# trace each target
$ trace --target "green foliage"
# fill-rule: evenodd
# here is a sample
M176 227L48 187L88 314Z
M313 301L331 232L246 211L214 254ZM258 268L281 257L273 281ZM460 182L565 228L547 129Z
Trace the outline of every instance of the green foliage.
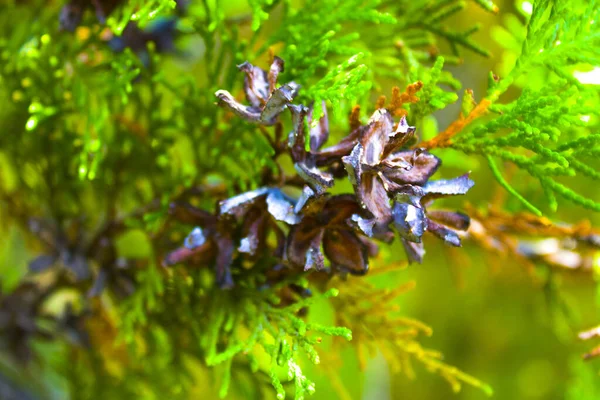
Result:
M454 90L458 90L461 86L459 82L443 69L445 59L442 57L438 57L431 69L423 72L416 72L417 76L423 80L423 88L419 93L419 102L412 106L410 111L415 120L419 121L424 117L438 110L443 109L449 105L457 101L458 97L456 93L443 90L439 85L444 84L451 86Z
M600 210L600 203L568 187L561 177L573 177L579 174L596 181L599 177L588 155L596 151L594 136L589 130L597 123L598 109L595 105L599 94L597 87L581 84L573 75L575 69L584 66L596 66L600 64L600 31L597 23L600 13L595 2L585 2L587 7L578 7L569 2L538 1L534 5L533 13L528 23L526 34L522 41L521 51L512 70L498 81L492 79L486 98L491 104L489 108L493 114L483 122L476 124L457 135L452 146L469 154L479 154L511 163L538 180L545 193L549 209L556 210L558 196L595 211ZM508 103L499 101L500 96L516 83L522 86L522 93L518 98ZM530 210L536 209L521 198L521 202ZM497 178L502 182L497 169L493 169Z
M488 56L489 52L471 38L481 27L476 24L461 31L456 30L451 21L455 18L459 18L460 12L466 8L468 3L462 0L442 0L434 1L420 0L410 1L386 2L384 9L396 18L396 24L390 29L378 29L377 40L373 41L373 48L382 49L375 62L381 69L382 74L389 73L390 68L407 73L416 74L420 67L425 66L442 52L444 43L449 45L451 52L447 54L444 51L444 56L448 62L455 64L460 62L461 47L484 56ZM489 0L479 0L475 2L486 11L497 12L497 7ZM392 38L395 50L391 52L388 38ZM397 74L392 75L396 79L403 79L401 75ZM411 79L415 79L414 75L409 75ZM408 81L401 84L411 83Z
M396 315L398 311L397 297L415 287L414 282L409 282L391 289L379 289L368 283L352 281L346 284L344 294L333 302L337 317L341 324L351 327L356 342L356 349L361 362L366 365L366 358L376 350L382 353L393 370L402 372L409 377L415 377L413 363L418 363L424 366L429 372L438 374L450 384L454 392L459 392L463 383L479 388L489 396L493 395L493 390L490 386L450 365L442 361L443 355L436 351L425 348L417 340L420 335L432 336L433 332L431 328L420 321Z
M323 115L323 101L333 112L332 137L346 131L342 120L353 104L368 105L371 95L420 81L423 85L407 112L410 124L436 131L435 113L456 102L461 83L443 66L460 63L463 49L488 57L489 51L472 39L479 25L463 28L453 22L470 3L460 0L378 1L305 1L250 0L240 5L216 1L192 2L188 12L179 22L179 35L200 49L178 59L159 53L152 42L139 51L113 52L100 26L83 26L73 34L58 31L58 4L8 2L0 7L0 198L0 218L12 227L1 237L8 247L0 249L0 261L17 265L2 280L3 295L15 289L21 281L33 279L15 259L27 257L25 245L36 255L49 241L30 229L32 219L49 220L85 243L95 241L98 227L118 225L117 257L137 260L132 270L136 291L124 299L106 292L96 301L86 298L87 284L76 283L77 301L90 307L94 316L90 350L58 345L39 364L50 365L68 380L69 391L87 397L189 398L202 374L218 377L220 397L236 392L239 381L249 380L259 397L270 384L279 400L291 394L298 400L316 391L305 362L319 365L321 336L335 336L335 349L353 346L361 360L376 350L382 352L390 365L411 376L414 361L448 381L456 392L463 382L491 394L490 386L444 362L440 353L425 348L419 340L433 331L424 323L398 314L392 303L404 287L381 291L366 283L336 282L337 291L300 275L268 285L264 261L237 266L236 290L224 291L215 284L212 270L191 268L161 269L158 261L165 251L180 243L189 226L170 220L170 204L193 197L194 205L212 212L218 200L258 187L263 175L285 173L271 134L216 107L213 93L222 87L241 98L242 78L236 66L246 60L260 63L269 49L287 62L279 82L295 81L307 89L301 92L302 102L314 104L314 121ZM442 146L485 158L495 179L528 210L540 215L538 202L521 193L525 185L511 184L496 161L514 164L524 178L538 181L551 210L557 208L557 196L599 212L600 202L565 183L578 175L597 183L600 177L594 160L600 155L600 136L594 131L600 122L598 86L582 84L573 76L576 70L600 66L600 12L597 3L539 0L525 25L514 16L502 41L510 51L519 51L505 76L491 78L484 106L477 106L467 90L458 121ZM141 26L174 14L175 0L133 1L125 1L106 22L113 34L120 35L131 20ZM318 300L335 308L334 324L307 322L302 313L318 313ZM478 7L489 12L499 11L490 0L476 0ZM291 287L311 290L310 298L290 291ZM73 221L79 221L83 233L71 234ZM591 386L590 375L580 371L583 385ZM287 134L288 121L282 122L280 135ZM96 259L91 264L95 275L100 270ZM460 166L474 159L453 161ZM580 396L576 385L571 396Z
M396 21L390 14L380 12L377 8L380 4L379 0L364 1L356 0L347 1L337 0L328 0L320 2L306 2L301 8L285 8L285 15L282 19L277 31L270 36L264 47L285 43L281 56L290 67L286 72L286 78L303 82L310 82L319 70L330 69L335 65L330 62L339 58L334 56L346 57L353 56L363 50L358 44L363 29L371 29L380 24L392 24ZM344 33L344 25L352 22L358 29L350 33Z
M573 360L571 364L571 369L574 371L575 381L566 394L566 399L571 400L591 400L600 396L600 386L598 386L598 376L596 371L588 365L584 365L578 360Z
M502 175L491 156L487 156L488 164L492 173L501 186L505 189L522 203L529 211L533 212L536 216L540 216L543 214L541 212L521 195L504 179Z
M143 27L149 22L175 8L177 4L175 0L153 0L149 1L136 0L128 2L109 17L107 23L116 34L120 35L130 21L134 21Z
M262 274L252 274L239 281L236 291L222 291L205 272L186 277L171 273L162 294L161 282L154 279L151 269L142 275L141 289L121 307L123 325L120 330L123 340L135 349L135 342L139 340L138 332L143 327L145 341L152 342L157 334L169 342L171 356L162 355L168 359L178 359L177 352L189 352L202 358L208 367L222 366L219 391L221 398L228 394L233 365L241 362L243 367L251 369L252 373L266 374L280 399L286 398L285 382L292 382L294 397L298 399L314 392L314 384L304 375L301 365L301 354L313 363L318 365L320 360L316 347L321 341L321 335L341 337L346 340L352 340L351 330L341 327L330 327L315 323L308 323L297 315L298 311L309 307L315 302L337 296L339 292L335 288L309 298L299 299L292 304L282 307L278 293L291 283L304 288L309 284L304 277L283 281L257 293L256 288L265 282ZM178 346L172 341L176 336L185 342L192 341L193 345L188 348ZM147 390L160 392L151 381L147 381ZM174 314L170 312L171 307L178 307L178 312Z
M269 18L269 13L268 11L277 5L278 1L270 0L249 0L248 2L252 10L252 30L256 31L260 28L261 24Z
M418 32L421 37L421 44L436 43L432 41L438 38L444 39L450 45L453 56L458 56L460 47L470 50L484 56L489 56L489 52L476 43L476 42L470 37L480 29L480 25L474 25L461 32L455 30L449 26L448 21L458 13L467 7L467 2L459 0L440 0L431 2L423 1L405 1L394 4L395 11L394 15L402 13L404 16L399 24L401 29L406 32L406 36L411 37L416 37ZM492 1L480 0L475 2L488 12L497 12L497 8Z
M369 67L363 64L355 65L364 57L364 53L358 53L346 61L331 70L308 90L305 95L308 98L314 100L315 108L313 120L317 121L322 117L324 112L322 108L323 101L329 101L335 111L341 109L340 104L343 100L349 103L355 102L367 93L370 88L370 82L362 80Z

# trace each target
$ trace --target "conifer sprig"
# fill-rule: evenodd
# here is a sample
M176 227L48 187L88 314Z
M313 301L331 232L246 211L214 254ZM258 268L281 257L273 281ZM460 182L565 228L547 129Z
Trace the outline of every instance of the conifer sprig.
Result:
M491 80L487 96L465 116L462 116L446 130L430 141L422 144L426 147L452 147L469 154L477 154L487 157L493 170L501 185L508 188L493 160L497 159L514 164L520 169L538 180L545 193L549 208L554 211L557 207L556 196L560 197L595 211L600 211L600 203L569 188L561 177L572 177L580 174L596 181L599 177L584 154L593 154L595 146L582 146L586 143L594 143L593 135L586 139L591 134L587 121L598 118L600 112L592 105L597 97L597 92L594 88L583 85L573 77L574 66L586 65L592 67L600 65L600 31L596 22L600 16L600 12L595 2L587 2L585 7L579 8L565 2L537 1L534 5L520 53L513 68L507 76ZM524 86L521 95L509 104L499 101L500 96L520 78L532 70L538 71L546 77L544 82L533 80ZM529 209L538 213L537 207L533 206L514 190L508 189Z
M334 283L339 286L342 293L338 298L332 298L331 302L335 310L338 323L352 329L354 345L362 368L366 368L368 358L377 351L381 352L393 371L400 372L412 378L415 374L412 363L421 363L429 372L438 374L447 381L455 392L460 391L462 382L481 389L490 397L493 393L492 388L483 382L441 361L442 356L439 352L424 348L417 340L420 335L430 336L434 333L431 328L420 321L396 315L399 307L396 303L398 296L415 288L415 282L412 281L392 289L378 289L368 282L352 279L340 284Z

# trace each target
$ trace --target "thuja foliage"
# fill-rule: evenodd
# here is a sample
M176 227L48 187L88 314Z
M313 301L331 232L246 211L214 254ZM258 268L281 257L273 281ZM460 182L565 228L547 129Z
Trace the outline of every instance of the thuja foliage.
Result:
M589 165L589 159L596 151L597 137L586 129L590 118L597 118L598 109L594 105L598 98L597 88L582 84L573 75L574 67L585 65L598 65L598 48L600 31L596 22L600 14L598 3L591 1L579 5L569 2L536 2L523 36L514 39L520 43L521 50L512 67L504 76L490 75L490 84L486 96L476 103L470 96L465 96L463 105L464 115L437 138L426 143L427 147L453 147L469 154L480 154L486 157L496 179L531 211L541 216L541 211L506 183L495 160L507 161L537 179L544 192L548 210L556 210L558 196L595 211L600 209L598 202L570 188L561 177L572 177L580 174L594 181L599 177L594 167ZM507 103L499 99L512 85L522 86L522 92L517 99ZM482 116L489 109L490 115Z
M302 398L319 390L305 371L307 363L318 364L345 395L336 373L341 361L335 356L345 348L354 349L362 367L379 351L393 370L413 376L415 362L446 380L456 392L465 383L492 394L492 387L442 360L441 353L426 348L419 339L434 332L424 322L399 314L399 296L415 285L411 282L380 289L368 277L427 262L425 241L434 236L453 248L466 244L515 259L528 267L592 270L600 241L597 231L587 223L553 224L551 213L565 200L598 212L600 205L585 189L570 186L576 175L597 181L599 87L579 81L576 72L600 66L600 7L593 1L538 1L504 31L504 71L490 72L487 94L461 89L461 83L447 70L469 52L485 57L491 53L473 38L480 25L461 26L456 19L468 1L276 1L77 0L48 2L6 1L0 7L0 218L9 249L26 243L27 271L15 267L5 255L0 303L0 335L3 351L0 381L9 398L122 398L190 398L214 379L221 398L238 390L255 397ZM500 187L515 199L504 207L473 203L455 211L439 206L438 199L467 195L474 184L466 164L483 159ZM457 120L438 131L434 113L458 102L462 94ZM492 1L473 1L482 13L500 11ZM407 257L390 252L394 242L402 245ZM317 317L326 310L334 315L328 322Z

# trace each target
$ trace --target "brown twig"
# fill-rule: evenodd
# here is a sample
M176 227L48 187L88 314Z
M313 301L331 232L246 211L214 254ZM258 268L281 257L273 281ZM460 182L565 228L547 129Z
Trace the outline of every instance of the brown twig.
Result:
M416 82L408 85L404 92L400 92L400 87L392 87L392 98L388 107L389 111L395 116L404 116L407 114L407 110L402 107L406 104L412 104L416 103L421 100L415 95L423 88L423 84L420 80Z
M491 101L487 99L483 99L466 117L461 116L456 120L445 130L430 140L418 144L416 147L428 149L449 147L451 144L451 139L460 132L468 125L476 119L484 115L491 104Z

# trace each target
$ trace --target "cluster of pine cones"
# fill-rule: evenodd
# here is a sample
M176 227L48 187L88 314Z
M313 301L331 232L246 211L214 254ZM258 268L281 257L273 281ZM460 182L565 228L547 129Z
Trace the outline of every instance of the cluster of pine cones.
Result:
M245 73L244 91L248 104L239 103L230 92L220 90L216 92L219 104L249 122L266 126L276 125L287 109L291 115L293 129L282 146L294 162L296 176L288 186L298 186L302 194L293 196L285 185L275 179L265 182L263 187L221 201L214 213L194 209L197 225L185 240L183 246L169 254L164 261L167 266L186 261L214 265L218 283L224 287L233 286L232 268L247 261L269 260L270 268L281 269L326 271L330 273L363 275L368 271L369 259L377 253L376 241L391 242L397 234L404 246L410 261L421 262L424 254L422 238L427 231L452 246L462 245L456 230L467 231L470 222L467 216L458 212L428 210L429 205L438 198L465 194L474 184L467 174L450 180L429 180L441 165L441 160L423 149L407 147L416 132L403 116L396 124L390 112L384 108L376 110L366 125L358 126L336 144L325 147L329 137L328 117L323 103L323 114L317 121L313 116L313 107L293 103L299 91L299 85L291 82L278 86L276 80L285 67L282 59L275 57L268 72L245 61L238 68ZM336 179L350 179L354 189L352 194L333 194L329 192Z

